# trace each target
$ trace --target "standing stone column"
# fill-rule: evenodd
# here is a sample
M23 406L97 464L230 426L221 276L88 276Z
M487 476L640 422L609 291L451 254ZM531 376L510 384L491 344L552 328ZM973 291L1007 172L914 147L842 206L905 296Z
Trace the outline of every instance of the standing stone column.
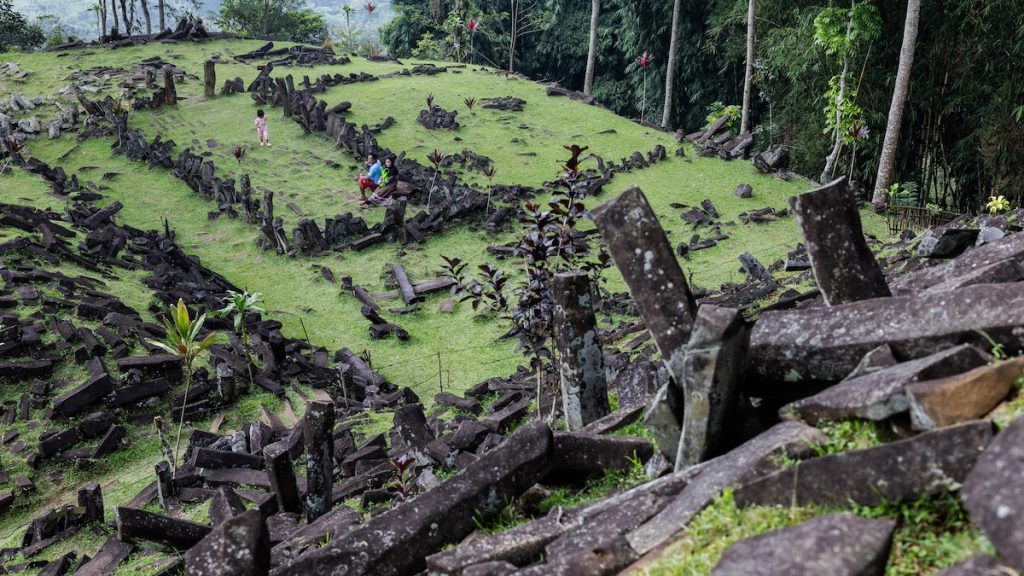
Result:
M163 67L164 83L164 105L177 105L177 97L173 74L173 68L170 64Z
M98 483L92 482L78 489L77 498L78 506L85 509L85 522L90 523L95 522L100 523L104 523L104 506L101 487Z
M265 447L263 451L269 482L274 493L278 499L279 511L297 513L301 512L301 506L292 459L285 443L275 443Z
M670 373L676 381L680 381L683 351L689 339L697 307L681 269L654 212L641 190L635 186L613 200L592 211L593 217L615 263L625 280L642 317Z
M554 331L560 359L561 388L565 417L570 431L575 431L610 413L602 350L594 313L588 275L584 271L554 274L551 291L554 302Z
M302 423L305 445L307 480L307 487L305 497L305 507L308 523L330 510L332 503L333 475L333 432L335 416L333 402L315 401L310 403Z
M215 94L216 84L216 79L215 62L211 60L207 60L204 64L204 96L211 99Z
M155 466L155 471L157 479L157 492L159 501L162 508L167 509L166 500L174 495L174 489L173 474L170 464L165 460L158 462Z
M892 296L880 267L866 243L856 202L848 188L846 177L842 177L827 185L812 191L792 197L790 204L804 237L814 277L826 303L831 306L867 299Z
M749 346L749 330L739 310L703 304L698 312L683 364L684 415L681 435L674 467L679 470L703 461L714 455L722 446L728 421L733 413L739 396L739 380L745 369L747 350Z

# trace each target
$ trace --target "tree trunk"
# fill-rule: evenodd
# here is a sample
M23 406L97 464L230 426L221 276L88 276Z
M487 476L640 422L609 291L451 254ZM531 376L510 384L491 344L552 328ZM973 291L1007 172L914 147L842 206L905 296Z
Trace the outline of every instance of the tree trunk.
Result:
M113 17L112 26L112 31L117 30L119 34L120 32L119 20L117 11L116 0L110 0L111 12Z
M839 155L842 143L842 133L840 129L842 118L842 103L845 98L846 81L849 65L849 46L853 25L853 11L855 0L851 2L850 14L846 36L846 48L843 55L843 68L840 76L839 87L835 102L836 106L835 119L834 144L831 152L826 159L826 164L819 178L819 183L826 184L832 180L831 175Z
M749 0L747 20L747 44L746 67L743 94L743 99L740 129L741 134L750 132L750 115L752 92L752 84L754 69L755 47L755 0Z
M99 4L100 8L100 18L101 22L100 27L101 28L100 33L99 41L103 42L102 41L107 34L107 15L106 2L105 0L101 0Z
M120 0L121 12L122 17L122 21L124 25L124 32L126 36L131 36L132 32L132 23L128 16L126 0Z
M921 0L908 0L904 34L893 95L889 112L872 202L877 207L884 206L887 200L887 193L891 182L905 102L909 91L910 79L920 18Z
M151 18L148 6L148 0L139 0L145 23L147 35L152 35Z
M518 4L517 0L510 0L511 12L510 10L511 28L509 47L509 72L514 72L514 56L517 30L516 28L517 20Z
M585 77L584 87L583 92L588 95L592 95L593 82L596 65L598 29L600 10L600 0L592 0L592 11L591 16L588 55Z
M670 41L665 84L665 97L662 120L661 124L662 128L668 128L671 118L673 95L674 71L676 59L676 51L678 32L678 27L681 9L681 0L674 1L671 29L670 34Z
M166 29L165 18L165 11L164 0L158 0L158 18L159 28L161 32Z

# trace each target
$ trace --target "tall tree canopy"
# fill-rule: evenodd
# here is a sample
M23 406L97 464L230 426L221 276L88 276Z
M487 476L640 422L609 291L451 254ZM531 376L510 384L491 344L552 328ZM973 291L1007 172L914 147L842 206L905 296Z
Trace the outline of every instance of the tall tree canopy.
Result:
M13 46L25 49L31 49L40 46L45 40L44 31L37 25L29 24L24 16L15 10L12 5L12 0L0 0L0 53Z
M216 18L217 25L223 30L249 36L277 38L306 43L322 43L329 33L322 15L311 8L302 0L223 0Z
M989 195L1004 194L1019 206L1024 198L1024 4L1019 0L938 0L922 3L914 66L910 73L910 92L903 113L892 178L919 205L934 204L960 211L977 211ZM835 111L838 82L829 83L844 64L815 40L815 20L830 7L849 5L823 0L756 0L757 43L749 118L757 149L780 144L789 146L791 170L817 177L822 171L822 160L836 153L829 174L847 174L870 190L876 177L903 41L907 0L872 0L881 28L851 54L843 106L857 115L843 115L836 149ZM749 0L682 0L670 106L671 128L700 129L711 105L741 105L746 70ZM639 115L643 73L635 59L646 51L655 57L648 70L648 118L662 116L673 3L662 0L603 0L601 8L592 94L614 111L634 118ZM472 62L500 66L509 61L507 38L509 2L500 0L461 0L461 18L450 18L456 0L393 0L400 15L382 31L382 39L394 56L409 56L428 38L432 54L445 55L452 22L473 19L480 26L474 34ZM539 80L554 80L574 89L583 90L593 0L543 0L540 7L545 29L516 45L516 71ZM841 21L844 39L848 20Z

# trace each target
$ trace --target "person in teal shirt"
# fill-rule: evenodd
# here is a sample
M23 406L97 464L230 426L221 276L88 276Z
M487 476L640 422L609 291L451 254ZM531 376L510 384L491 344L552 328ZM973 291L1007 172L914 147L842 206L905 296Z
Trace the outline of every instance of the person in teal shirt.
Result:
M382 172L382 167L376 155L371 153L367 158L368 173L359 177L360 197L362 206L367 204L366 190L375 191L380 183Z

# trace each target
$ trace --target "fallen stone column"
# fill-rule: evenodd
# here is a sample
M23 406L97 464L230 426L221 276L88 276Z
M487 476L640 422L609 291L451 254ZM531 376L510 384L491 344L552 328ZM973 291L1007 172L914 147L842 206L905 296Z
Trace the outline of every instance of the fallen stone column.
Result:
M121 541L129 543L144 540L160 543L179 550L187 550L204 538L210 531L211 527L186 520L176 519L138 509L125 507L117 507L116 514L118 537Z
M692 518L709 505L727 488L744 484L779 469L779 456L804 457L812 454L812 445L824 443L827 439L820 431L800 423L784 421L726 454L696 466L701 469L670 502L657 514L626 535L634 550L643 555L667 541L690 522ZM688 472L684 470L672 476L683 478Z
M799 576L841 575L884 576L896 522L887 519L873 520L846 514L830 514L809 520L799 525L773 531L737 542L726 551L710 576L772 576L776 575Z
M294 562L275 571L275 575L328 576L339 566L347 567L346 576L369 574L384 576L414 574L424 569L426 557L448 543L458 541L474 530L476 519L489 517L502 509L517 495L547 475L552 465L552 434L547 425L536 421L521 428L496 448L486 453L456 476L434 489L401 504L391 510L372 519L368 523L325 546L301 555Z
M1017 354L1024 349L1024 283L975 285L947 293L872 299L833 307L764 313L752 329L749 356L750 380L767 391L813 383L832 383L843 379L855 368L863 356L880 345L888 343L898 358L909 360L923 357L965 342L987 350L991 345L985 335L1003 346L1008 354Z
M842 177L821 188L792 197L790 203L794 215L802 231L814 276L825 302L831 306L866 299L890 296L890 292L881 269L866 243L855 198L848 187L846 178Z
M554 331L559 354L559 365L564 414L569 431L576 431L610 413L602 349L593 308L588 275L581 271L554 274L551 290L554 305Z
M745 485L735 491L734 496L737 506L764 505L800 506L808 505L845 506L852 502L867 506L916 500L922 497L958 489L992 438L993 431L991 422L979 421L930 432L908 439L872 448L837 454L804 461Z
M297 513L301 511L301 506L298 489L291 456L286 446L279 442L264 447L263 453L266 463L266 473L270 486L278 501L279 509L283 512L290 512Z

